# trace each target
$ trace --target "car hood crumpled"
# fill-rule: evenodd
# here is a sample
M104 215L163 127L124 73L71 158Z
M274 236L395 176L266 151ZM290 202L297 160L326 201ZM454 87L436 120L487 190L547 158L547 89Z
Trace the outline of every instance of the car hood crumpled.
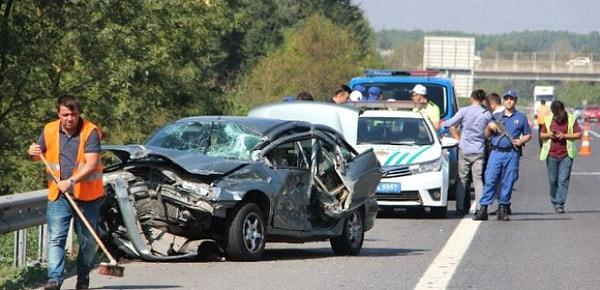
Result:
M221 158L216 158L193 152L168 149L159 147L140 145L102 145L102 151L111 151L120 159L124 162L130 163L132 161L154 156L165 158L178 165L188 172L193 174L212 175L221 175L226 174L250 162Z

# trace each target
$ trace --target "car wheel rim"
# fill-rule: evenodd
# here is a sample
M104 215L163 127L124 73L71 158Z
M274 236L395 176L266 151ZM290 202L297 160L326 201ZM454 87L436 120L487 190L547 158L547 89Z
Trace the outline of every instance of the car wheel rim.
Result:
M347 224L348 241L353 247L357 247L361 241L362 225L359 214L355 211L349 218Z
M256 252L261 249L264 238L264 227L261 219L256 213L251 213L244 219L243 226L243 238L245 246L249 252Z

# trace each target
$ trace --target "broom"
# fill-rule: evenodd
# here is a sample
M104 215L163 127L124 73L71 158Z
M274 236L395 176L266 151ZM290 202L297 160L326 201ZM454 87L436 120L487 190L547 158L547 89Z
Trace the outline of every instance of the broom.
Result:
M122 277L124 274L124 267L119 265L117 262L107 249L103 242L102 242L93 228L78 206L72 198L68 193L64 192L64 195L70 204L94 238L104 253L110 261L109 263L101 262L98 270L99 274L118 277ZM39 154L40 157L47 169L53 177L54 181L58 184L59 180L55 175L48 163L44 157L43 154Z

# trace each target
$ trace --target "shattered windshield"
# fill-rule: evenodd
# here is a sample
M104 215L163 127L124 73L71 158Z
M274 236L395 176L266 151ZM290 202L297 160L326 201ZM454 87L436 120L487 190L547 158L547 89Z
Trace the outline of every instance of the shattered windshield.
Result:
M201 122L196 121L192 122L173 123L164 127L152 136L145 144L151 146L166 148L183 151L190 151L214 157L241 160L246 161L250 160L252 150L261 140L261 136L237 123L229 121L223 121L217 122L213 121Z
M357 140L358 144L381 144L404 145L429 145L433 144L433 138L424 119L410 118L369 117L360 117L358 123Z

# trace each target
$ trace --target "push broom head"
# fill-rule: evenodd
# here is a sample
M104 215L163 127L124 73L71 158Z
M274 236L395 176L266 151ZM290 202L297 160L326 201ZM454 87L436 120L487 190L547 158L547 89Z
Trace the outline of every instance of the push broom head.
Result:
M124 273L124 267L119 265L115 262L116 263L103 263L105 262L101 263L100 264L98 268L98 273L102 275L112 276L119 277L123 277Z

